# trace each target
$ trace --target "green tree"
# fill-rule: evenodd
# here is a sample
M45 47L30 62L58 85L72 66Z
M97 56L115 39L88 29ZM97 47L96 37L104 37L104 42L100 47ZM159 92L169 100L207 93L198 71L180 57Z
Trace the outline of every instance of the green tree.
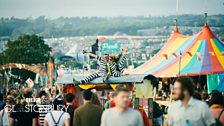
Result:
M4 63L19 63L32 64L43 63L48 61L49 51L50 53L51 49L44 41L43 38L36 35L25 35L18 37L18 39L11 41L13 40L9 40L6 45L6 47L7 49L3 52L4 56Z

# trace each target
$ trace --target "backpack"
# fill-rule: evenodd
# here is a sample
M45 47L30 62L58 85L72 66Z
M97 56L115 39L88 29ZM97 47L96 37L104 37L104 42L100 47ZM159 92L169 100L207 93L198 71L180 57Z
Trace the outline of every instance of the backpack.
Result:
M215 126L222 126L222 124L220 120L222 114L224 110L223 108L218 117L218 118L215 119Z
M58 126L59 123L61 118L65 112L63 110L63 112L60 116L57 122L55 120L51 112L50 113L52 120L53 118L54 126Z

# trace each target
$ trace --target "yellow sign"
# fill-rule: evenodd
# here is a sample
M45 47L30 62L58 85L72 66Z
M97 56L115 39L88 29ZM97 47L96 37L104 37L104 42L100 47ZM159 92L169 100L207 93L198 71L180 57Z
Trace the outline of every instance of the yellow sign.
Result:
M135 85L135 90L136 98L153 98L153 87L150 80L144 79L142 84L135 84L134 87Z

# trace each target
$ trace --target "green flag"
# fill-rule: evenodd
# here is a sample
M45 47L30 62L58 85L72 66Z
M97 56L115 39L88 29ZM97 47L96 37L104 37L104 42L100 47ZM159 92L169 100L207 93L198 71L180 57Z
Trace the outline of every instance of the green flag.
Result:
M207 81L208 93L210 93L214 90L217 90L218 88L218 77L217 79L218 75L216 74L211 74L207 75Z

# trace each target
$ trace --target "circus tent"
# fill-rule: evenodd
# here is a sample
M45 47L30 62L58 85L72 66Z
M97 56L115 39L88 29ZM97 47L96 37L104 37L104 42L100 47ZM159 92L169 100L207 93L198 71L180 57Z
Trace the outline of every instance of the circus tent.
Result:
M152 59L140 66L135 69L130 73L134 74L151 74L157 77L174 77L179 75L182 76L190 75L191 76L204 75L216 73L224 73L224 45L213 33L207 24L205 24L200 32L194 35L190 36L185 36L179 33L177 25L175 26L173 32L167 42L164 46Z

